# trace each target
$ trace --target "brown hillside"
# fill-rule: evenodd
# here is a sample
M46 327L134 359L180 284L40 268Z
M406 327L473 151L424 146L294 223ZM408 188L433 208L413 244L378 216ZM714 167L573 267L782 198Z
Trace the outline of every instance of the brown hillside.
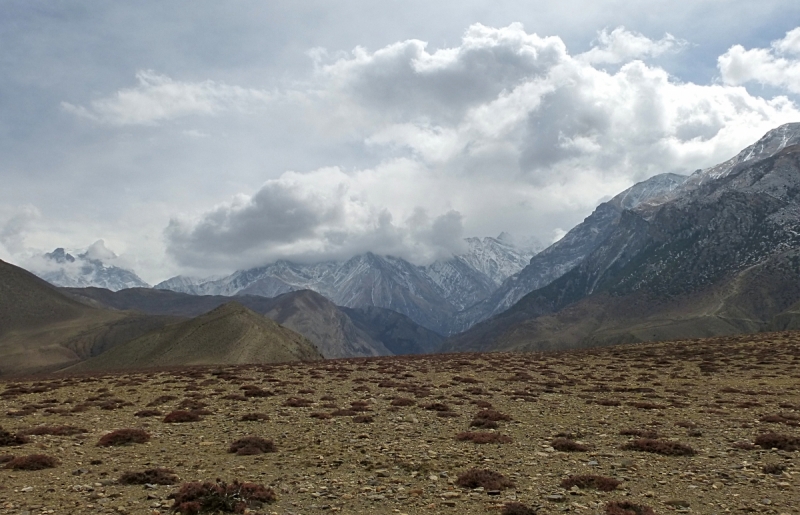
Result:
M265 363L275 363L293 361L311 361L324 359L311 342L302 336L250 310L236 302L230 302L194 319L169 325L117 346L91 359L71 367L69 371L90 371L132 369L192 365Z
M176 317L156 316L94 308L66 297L47 283L19 267L0 261L0 376L15 375L56 370L96 355L106 349L178 320Z

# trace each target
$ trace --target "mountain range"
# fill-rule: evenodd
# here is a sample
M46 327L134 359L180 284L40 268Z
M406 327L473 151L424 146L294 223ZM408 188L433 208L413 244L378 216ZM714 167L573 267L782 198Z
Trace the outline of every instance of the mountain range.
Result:
M581 347L626 342L707 336L793 327L797 322L798 301L800 297L800 123L777 128L727 162L693 174L665 196L655 197L623 210L595 246L571 271L526 295L509 309L446 341L444 351L518 349L525 350Z
M61 248L47 255L51 282L74 285L59 289L10 264L0 262L0 370L47 371L71 366L102 369L133 361L142 364L169 361L166 341L199 344L195 364L215 361L211 340L246 359L308 359L458 351L547 350L800 328L800 123L778 127L727 161L687 176L666 173L642 181L602 204L561 239L540 252L528 246L516 246L508 237L467 239L468 252L421 267L399 258L366 253L345 261L304 264L283 261L206 280L178 276L149 289L133 272L107 264L103 256L110 256L101 241L75 256ZM176 349L176 362L189 360L188 351ZM316 350L298 350L304 340ZM107 287L85 287L96 282Z

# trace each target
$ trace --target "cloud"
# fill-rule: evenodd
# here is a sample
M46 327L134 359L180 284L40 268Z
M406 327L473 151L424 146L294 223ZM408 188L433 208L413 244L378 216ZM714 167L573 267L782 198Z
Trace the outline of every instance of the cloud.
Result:
M676 38L668 32L661 40L655 41L650 39L639 33L629 31L622 27L617 27L609 33L607 29L600 31L597 40L598 46L594 46L588 51L575 57L581 60L594 64L617 64L633 60L659 56L671 52L676 52L688 46L688 42Z
M251 112L264 103L269 102L272 96L268 92L223 84L208 80L201 82L180 82L150 70L144 70L135 74L139 85L134 88L124 89L109 97L93 100L88 107L62 102L61 106L66 112L101 123L113 125L150 125L192 115L212 115L229 111Z
M800 26L788 32L783 39L773 41L770 48L762 48L746 49L740 45L734 45L724 54L718 58L718 66L723 82L730 85L739 85L753 82L785 89L791 93L800 94Z
M234 265L238 267L254 266L279 259L322 261L343 259L368 251L402 257L421 265L464 249L461 214L451 210L433 217L422 207L413 208L405 219L398 221L382 199L380 188L369 189L365 185L390 175L392 167L404 165L396 163L381 169L348 174L337 168L322 169L306 174L287 172L278 179L269 181L251 197L241 195L193 219L173 219L165 231L168 252L183 265L199 268L209 268Z
M0 243L8 253L8 256L20 253L25 250L25 236L31 225L35 221L41 218L41 213L35 206L27 205L14 209L0 228Z

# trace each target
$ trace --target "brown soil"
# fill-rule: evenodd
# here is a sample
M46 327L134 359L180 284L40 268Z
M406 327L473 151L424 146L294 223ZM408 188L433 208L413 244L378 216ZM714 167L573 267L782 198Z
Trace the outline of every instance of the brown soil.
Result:
M275 514L343 513L500 514L505 503L519 502L544 514L563 512L601 514L611 500L651 507L655 513L799 513L800 451L754 446L758 436L769 432L786 437L768 441L796 443L800 437L800 333L776 333L747 337L625 346L558 354L482 354L357 359L265 366L230 366L88 376L51 377L0 384L0 428L14 435L28 431L30 442L0 447L0 457L40 454L57 458L56 468L17 470L0 468L0 514L171 514L171 498L184 481L249 482L274 489L276 502L250 508L250 513ZM659 440L691 446L694 455L668 455L624 449L638 430L656 432ZM472 468L499 472L515 485L499 491L460 488L456 478ZM120 475L161 468L173 471L179 478L175 485L121 484ZM147 442L107 447L96 445L105 433L124 428L144 429L151 437ZM560 487L564 478L594 474L622 482L614 491ZM229 452L232 442L250 435L273 441L276 451L241 455ZM455 436L468 431L495 432L507 436L502 443L478 444ZM489 408L512 419L496 416L497 429L470 428L476 414ZM164 414L180 409L192 410L202 418L197 422L163 423ZM550 444L560 438L586 446L586 451L558 452ZM158 403L159 416L134 416L162 395L175 397ZM39 426L85 428L87 432L28 430ZM396 397L413 399L416 404L393 402ZM246 422L241 417L258 413L263 415ZM425 409L441 403L448 410ZM264 395L245 396L251 390Z

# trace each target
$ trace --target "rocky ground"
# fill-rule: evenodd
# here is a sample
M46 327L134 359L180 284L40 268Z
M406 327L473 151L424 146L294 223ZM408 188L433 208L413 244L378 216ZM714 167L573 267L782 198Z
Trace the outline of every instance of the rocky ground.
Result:
M251 503L248 512L265 514L354 513L432 513L474 514L526 513L516 502L529 507L528 513L606 513L610 502L625 501L657 512L800 514L800 333L773 333L754 336L625 346L557 354L480 354L340 360L271 366L210 367L96 376L51 377L0 384L0 459L8 468L15 463L46 463L47 458L12 459L38 454L55 458L52 468L37 470L0 468L0 514L103 513L156 515L170 513L175 500L168 497L186 481L248 481L271 488L278 499L267 504ZM505 476L513 486L461 487L459 477L472 468L492 470ZM122 484L123 473L168 468L176 474L174 485ZM252 435L273 441L274 453L228 453L234 440ZM108 432L130 428L144 430L146 442L106 446L97 445ZM576 475L595 475L620 482L609 492L561 483ZM194 413L195 422L165 423L166 414L178 409ZM489 444L455 438L467 431L496 434L461 437L499 440Z

